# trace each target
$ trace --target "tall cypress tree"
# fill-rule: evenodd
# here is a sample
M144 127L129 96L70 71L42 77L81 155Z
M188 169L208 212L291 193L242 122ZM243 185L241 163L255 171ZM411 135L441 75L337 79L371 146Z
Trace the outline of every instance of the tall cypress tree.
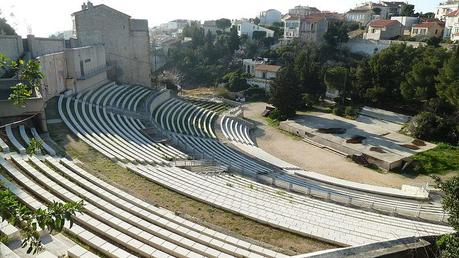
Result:
M271 91L271 103L275 106L279 113L278 119L283 120L293 117L295 114L297 109L301 106L302 100L302 93L301 86L293 65L288 65L280 70L277 77L272 84Z

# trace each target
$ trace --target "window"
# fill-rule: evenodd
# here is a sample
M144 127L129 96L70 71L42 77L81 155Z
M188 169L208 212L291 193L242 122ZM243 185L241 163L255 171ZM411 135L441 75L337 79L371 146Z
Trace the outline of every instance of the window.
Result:
M266 79L266 72L263 72L262 77L264 79Z
M371 33L376 33L376 30L373 28L372 27Z
M85 59L84 62L86 63L91 62L91 59Z
M418 34L418 29L413 29L413 34Z

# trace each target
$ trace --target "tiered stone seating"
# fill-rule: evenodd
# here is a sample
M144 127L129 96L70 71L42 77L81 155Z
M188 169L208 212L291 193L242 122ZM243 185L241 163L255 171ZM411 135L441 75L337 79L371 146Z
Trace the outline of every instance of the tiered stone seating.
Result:
M169 131L198 137L209 138L217 138L212 127L213 123L216 118L216 114L215 112L186 102L175 98L169 100L159 106L154 115L155 121L162 126L162 128Z
M210 157L223 164L241 171L248 174L263 173L267 173L273 170L258 163L238 152L230 148L216 140L177 134L176 136L180 141L198 151L204 153L208 157Z
M18 182L28 191L34 194L47 203L54 201L74 201L85 200L85 207L84 214L75 216L75 226L71 229L67 228L68 232L85 242L95 234L111 241L105 243L101 240L87 244L109 256L120 257L129 257L133 254L142 256L167 257L283 257L284 255L233 237L226 235L184 219L171 212L147 203L128 194L106 183L77 166L71 160L46 156L44 160L40 160L35 156L10 154L11 163L0 156L0 164L14 180ZM30 207L36 209L44 205L31 197L23 190L8 182L4 185L14 192L24 202ZM93 255L77 246L68 251L70 257L90 257ZM112 241L130 253L120 250L119 256L115 254L108 254L104 247L109 247L113 250ZM4 179L0 174L0 180Z
M208 100L196 98L188 97L181 97L185 100L197 106L213 111L217 113L220 113L228 109L230 107L229 106L222 102L216 102Z
M224 115L221 120L221 123L220 123L222 131L225 137L231 141L237 142L253 146L255 145L250 136L249 129L246 125L236 120L231 117L227 116Z
M277 190L233 175L216 177L206 177L202 175L191 173L176 167L166 167L137 165L128 165L129 169L157 183L199 200L231 211L270 225L300 234L309 236L344 245L356 245L375 242L407 236L411 236L446 233L451 232L452 228L387 216L345 207Z
M125 162L159 164L165 164L168 160L176 158L187 158L187 155L168 145L154 143L139 132L144 128L140 121L107 111L107 107L112 107L124 110L130 110L136 112L139 101L147 95L151 91L144 88L134 87L135 90L129 87L123 86L113 86L111 85L78 95L76 99L70 98L65 99L61 96L59 101L59 105L61 116L70 129L87 143L101 152L111 159ZM124 91L126 97L116 99L112 96L117 96ZM65 101L65 109L63 106Z
M0 251L1 257L6 258L19 258L19 256L14 253L9 247L4 244L0 242Z
M26 153L26 150L22 145L16 138L10 125L8 125L4 128L6 129L7 136L9 140L17 150L19 153L24 154Z
M64 228L65 231L77 237L81 240L86 244L103 253L112 257L135 257L121 251L119 251L117 256L115 252L118 248L113 245L112 246L107 242L96 236L89 231L87 231L79 226L78 224L74 224L72 228L70 229L67 223ZM11 182L0 174L0 180L3 186L8 189L17 196L18 199L32 210L35 210L39 208L44 208L42 203L38 201L28 193ZM18 171L12 166L6 163L6 162L2 157L0 160L0 165L3 167L8 167L8 172L12 173L23 180L26 185L28 183L28 179L23 177L20 173L14 173ZM86 250L85 255L74 255L70 257L99 257L90 253L92 252ZM9 253L6 257L18 257ZM2 252L1 255L6 255L6 253ZM2 247L0 251L5 251ZM79 246L80 250L83 247ZM127 254L129 256L122 256Z
M4 142L2 138L0 138L0 150L4 153L8 153L10 150L8 145Z
M35 128L31 128L30 130L34 138L39 141L43 144L43 149L49 154L54 156L56 153L53 148L48 145L40 136ZM25 126L24 125L20 125L19 130L21 136L23 140L26 144L30 144L30 139ZM38 152L41 153L41 150Z
M70 161L66 159L57 159L47 156L46 160L56 169L62 172L65 176L70 178L80 185L88 190L97 191L98 195L105 200L116 200L119 206L132 207L128 210L141 218L161 225L161 226L175 233L210 246L215 249L222 250L233 255L238 256L254 257L260 255L267 257L277 257L282 255L267 249L257 246L236 238L228 236L184 219L167 210L155 206L147 203L116 188L108 184L80 168Z
M9 241L14 240L20 239L20 231L14 226L10 224L6 221L1 221L3 220L0 216L0 232L4 234L7 238Z

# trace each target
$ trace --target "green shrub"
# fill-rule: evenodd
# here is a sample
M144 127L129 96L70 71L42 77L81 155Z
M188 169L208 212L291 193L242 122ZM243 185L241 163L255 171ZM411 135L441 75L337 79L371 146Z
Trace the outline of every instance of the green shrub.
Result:
M407 124L404 129L405 132L413 137L428 141L436 141L449 143L457 146L459 139L459 133L456 125L453 119L444 118L437 115L431 112L422 112L412 118Z
M336 106L332 109L332 113L335 115L339 116L343 116L344 114L344 110L342 106L338 105Z

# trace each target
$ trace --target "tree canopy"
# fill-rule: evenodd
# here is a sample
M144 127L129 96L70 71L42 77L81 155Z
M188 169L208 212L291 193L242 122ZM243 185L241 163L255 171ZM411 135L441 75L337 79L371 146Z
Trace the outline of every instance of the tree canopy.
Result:
M1 34L8 35L16 35L16 33L14 29L11 25L9 25L6 19L2 17L0 17L0 36ZM1 9L0 11L0 16L1 14Z
M414 11L415 6L410 4L403 4L401 10L401 14L399 15L404 16L410 16L408 17L414 16L414 13L415 9Z
M231 20L230 20L226 18L222 18L217 20L216 21L216 27L219 29L224 30L231 27Z

